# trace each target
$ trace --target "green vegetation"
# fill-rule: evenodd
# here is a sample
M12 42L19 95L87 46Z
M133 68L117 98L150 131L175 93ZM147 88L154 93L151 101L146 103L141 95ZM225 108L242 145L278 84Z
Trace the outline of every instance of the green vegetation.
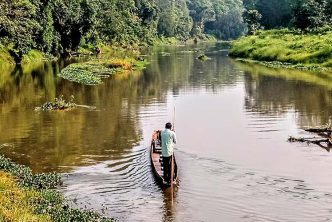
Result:
M25 64L27 64L33 62L37 62L35 63L42 62L44 59L44 54L41 52L37 50L30 50L27 54L23 55L22 62L20 63Z
M0 66L5 65L15 64L15 62L13 58L11 56L9 52L6 48L1 45L0 46Z
M259 29L264 29L268 30L272 29L287 28L298 30L305 32L311 32L315 31L319 33L322 27L330 25L332 20L332 0L243 0L244 9L243 16L244 20L248 27L248 33L253 34Z
M271 67L280 67L315 70L320 69L332 68L332 58L331 54L332 50L331 44L332 30L330 26L332 19L332 0L326 0L243 0L244 6L243 18L247 26L249 36L240 39L232 43L231 56L260 61L264 64ZM265 32L259 29L270 29ZM284 27L284 29L279 28Z
M59 76L65 79L79 83L87 85L97 85L102 83L102 79L110 77L112 74L132 71L134 69L143 69L147 63L145 60L139 61L132 58L111 58L109 59L98 59L86 62L72 64L63 69L58 75Z
M73 102L74 98L73 94L72 96L71 96L69 101L68 102L64 99L62 94L59 98L55 98L54 101L55 102L47 102L40 107L36 107L35 111L44 110L42 111L59 110L66 110L75 108L78 105Z
M143 46L157 44L186 42L191 39L206 39L207 36L211 35L219 39L228 40L235 39L246 33L254 34L260 29L270 29L284 27L298 29L304 32L320 32L320 28L332 23L332 0L180 0L176 1L166 0L131 0L119 1L99 0L95 1L79 0L68 1L60 0L2 0L0 4L2 11L0 15L0 61L13 62L9 55L18 63L40 60L42 55L70 55L77 52L84 54L90 54L105 45L113 45L132 50Z
M0 4L1 11L0 18L0 44L7 50L17 63L33 61L42 57L36 50L47 55L69 55L75 52L90 54L98 49L102 44L113 45L131 49L146 45L152 45L158 39L174 38L181 41L197 38L205 38L206 34L211 34L223 39L233 39L245 33L245 26L242 20L241 14L243 10L242 0L181 0L177 1L165 0L150 1L146 0L99 0L95 1L79 0L66 1L62 0L2 0ZM1 55L0 59L4 60Z
M38 174L34 175L29 168L22 165L16 164L7 158L0 156L0 221L83 221L112 221L112 220L104 218L94 212L88 211L82 211L70 208L65 199L55 188L62 183L58 174Z
M102 83L102 76L108 76L110 75L115 71L111 69L98 64L79 63L75 63L68 66L59 73L58 76L71 81L87 85L97 85Z
M51 221L51 219L48 215L36 214L34 211L35 207L29 204L29 200L34 199L39 197L38 193L34 191L30 190L25 190L18 187L16 183L15 178L11 176L7 173L0 171L0 193L1 191L0 200L1 204L0 205L0 221Z
M246 58L262 61L278 61L291 66L296 65L298 67L309 67L314 68L318 66L328 67L332 67L332 49L331 45L332 41L332 31L323 32L319 35L312 33L303 34L290 31L285 29L286 30L279 30L261 31L256 35L245 37L233 42L230 54L235 57Z

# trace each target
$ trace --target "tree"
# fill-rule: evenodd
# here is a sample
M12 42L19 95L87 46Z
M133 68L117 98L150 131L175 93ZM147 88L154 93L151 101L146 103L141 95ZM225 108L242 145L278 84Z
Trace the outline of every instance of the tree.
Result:
M188 0L187 3L190 14L193 20L193 28L191 34L194 36L202 36L202 34L204 30L205 23L209 21L213 21L215 18L215 12L214 12L212 3L208 0Z
M180 39L184 40L189 38L192 27L192 20L189 15L189 11L185 0L176 0L178 1L170 0L159 0L158 3L159 10L160 12L158 24L158 34L161 36L171 37L174 36Z
M295 0L258 0L255 4L255 9L262 15L261 24L264 28L269 29L282 27L286 27L289 25L292 18L292 5L294 1Z
M256 10L245 10L243 14L243 16L244 20L247 25L248 29L248 34L251 35L255 35L256 33L260 28L261 27L260 22L262 18L262 15Z
M256 9L256 5L258 0L243 0L243 5L245 9L250 10Z
M23 55L36 45L35 41L36 37L36 33L38 33L41 28L39 24L35 19L37 11L37 6L28 0L2 0L0 3L0 43L6 45L11 45L11 53L14 57L17 62L19 62Z
M317 29L317 28L322 26L327 23L329 15L324 14L329 11L326 11L328 5L329 5L327 1L325 0L299 0L295 5L293 8L293 13L294 17L293 22L294 26L302 30L306 30Z
M62 48L61 52L64 53L76 50L80 43L83 36L90 31L94 21L93 19L96 12L86 0L73 0L69 1L57 0L50 0L49 3L50 10L52 11L54 29L59 35Z
M244 9L243 4L241 0L214 0L210 2L212 2L213 8L215 15L215 20L206 22L205 29L207 33L215 35L217 38L226 40L238 38L240 36L245 33L245 25L243 21L242 14Z

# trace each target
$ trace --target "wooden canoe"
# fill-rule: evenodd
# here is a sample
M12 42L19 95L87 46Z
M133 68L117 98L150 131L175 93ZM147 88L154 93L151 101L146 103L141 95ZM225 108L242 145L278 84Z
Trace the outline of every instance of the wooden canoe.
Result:
M162 154L161 148L161 144L159 139L153 136L151 144L151 148L150 155L152 170L155 176L157 183L163 188L167 188L171 186L171 184L166 182L164 179L163 174L162 157L161 152ZM174 161L174 168L173 185L177 186L178 176L177 165L174 153L173 155ZM159 131L155 131L155 133L157 132Z

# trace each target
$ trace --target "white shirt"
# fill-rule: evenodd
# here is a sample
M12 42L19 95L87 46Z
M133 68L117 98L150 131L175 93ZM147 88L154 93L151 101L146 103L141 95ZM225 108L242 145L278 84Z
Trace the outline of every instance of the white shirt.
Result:
M168 129L164 129L161 134L162 146L162 154L164 157L168 157L172 155L173 155L174 145L175 143L176 145L176 136L175 132Z

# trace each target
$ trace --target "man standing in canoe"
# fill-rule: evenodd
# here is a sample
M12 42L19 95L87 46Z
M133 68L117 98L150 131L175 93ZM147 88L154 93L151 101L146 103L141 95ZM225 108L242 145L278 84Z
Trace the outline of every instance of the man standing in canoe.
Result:
M174 131L172 131L172 124L168 122L165 126L165 131L164 129L161 133L162 152L164 171L164 178L166 182L170 183L171 177L171 162L173 154L174 146L175 143L176 145L176 135Z

